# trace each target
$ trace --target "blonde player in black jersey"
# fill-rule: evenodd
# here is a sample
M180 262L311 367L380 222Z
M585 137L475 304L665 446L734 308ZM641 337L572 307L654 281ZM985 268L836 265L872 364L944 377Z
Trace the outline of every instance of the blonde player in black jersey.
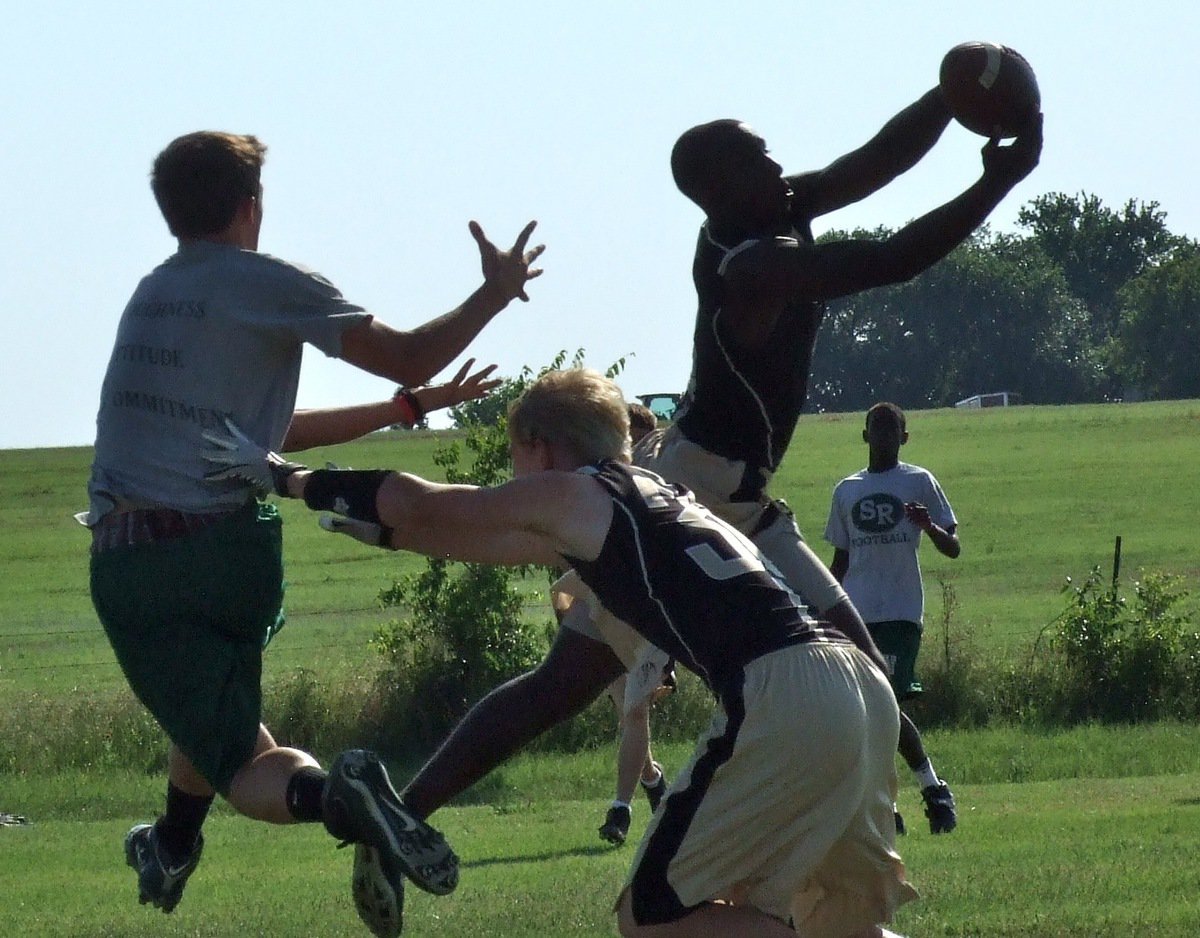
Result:
M508 423L515 479L496 488L436 484L411 475L384 471L308 470L266 452L232 428L213 458L222 471L344 517L336 523L365 542L471 562L570 564L597 599L637 633L698 675L718 699L712 721L646 831L616 907L620 932L627 936L808 936L814 938L890 935L883 927L900 904L916 897L895 851L892 803L896 788L894 755L899 729L898 709L877 648L861 626L845 634L809 617L803 604L749 539L699 505L687 490L628 464L628 412L618 387L595 371L574 368L541 376L512 406Z

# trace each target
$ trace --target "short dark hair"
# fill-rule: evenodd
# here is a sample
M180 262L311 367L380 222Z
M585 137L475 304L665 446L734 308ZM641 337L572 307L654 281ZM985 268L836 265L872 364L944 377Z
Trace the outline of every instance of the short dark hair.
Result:
M221 232L231 224L242 200L259 196L261 171L267 147L254 136L212 131L202 131L181 136L170 143L155 159L151 175L151 185L155 198L172 234L179 238L200 238Z
M898 405L890 402L878 402L870 407L867 412L865 424L869 429L873 415L885 414L891 417L902 431L906 431L906 420L904 412Z
M656 429L658 424L657 417L650 408L638 402L629 402L628 409L631 431L638 430L650 432Z
M734 119L719 119L689 128L676 141L671 154L671 167L674 180L680 191L703 208L706 194L710 190L712 178L711 170L715 150L723 143L731 138L731 131L738 131L742 123Z

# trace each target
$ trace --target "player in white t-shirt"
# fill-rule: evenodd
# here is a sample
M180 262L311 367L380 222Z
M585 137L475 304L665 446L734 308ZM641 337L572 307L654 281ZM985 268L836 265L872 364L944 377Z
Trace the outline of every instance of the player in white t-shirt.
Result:
M943 555L955 559L960 552L956 517L937 480L927 469L899 461L899 449L908 439L904 413L896 404L881 402L868 409L863 437L869 448L869 466L843 479L835 488L824 537L836 548L830 569L857 608L888 663L894 692L901 703L922 692L914 674L923 623L923 586L918 556L922 530ZM950 832L956 825L955 801L947 784L936 775L913 720L902 710L899 750L919 782L932 833ZM902 831L904 824L897 813L897 828Z

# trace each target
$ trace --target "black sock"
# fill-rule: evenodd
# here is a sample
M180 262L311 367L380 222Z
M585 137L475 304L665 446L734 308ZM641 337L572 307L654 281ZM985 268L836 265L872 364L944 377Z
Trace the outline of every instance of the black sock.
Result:
M168 782L165 812L155 826L162 845L173 858L186 857L194 847L214 799L214 795L202 796L192 795Z
M295 772L289 780L286 795L287 809L296 820L302 822L317 822L323 820L322 800L327 773L316 766L305 766Z

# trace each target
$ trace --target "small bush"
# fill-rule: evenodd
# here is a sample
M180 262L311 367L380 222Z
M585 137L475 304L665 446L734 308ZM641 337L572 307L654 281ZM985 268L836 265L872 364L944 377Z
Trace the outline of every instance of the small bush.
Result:
M1108 722L1134 722L1175 717L1186 718L1197 716L1197 654L1200 649L1200 637L1174 609L1185 596L1178 577L1151 573L1135 584L1132 604L1114 587L1103 587L1099 568L1094 568L1081 586L1068 585L1072 598L1070 607L1058 621L1041 674L1055 685L1061 697L1059 717L1070 722L1097 720Z
M477 700L494 687L532 667L545 651L544 631L524 620L525 595L515 584L512 570L476 564L452 565L435 559L420 573L396 582L379 596L384 607L406 606L410 614L381 626L373 642L386 661L378 686L379 699L380 726L392 751L434 747Z
M369 725L364 718L364 710L369 701L375 675L340 677L335 681L319 678L314 670L298 667L263 688L263 721L278 743L310 752L323 758L345 749L374 745L373 740L363 737L364 730Z

